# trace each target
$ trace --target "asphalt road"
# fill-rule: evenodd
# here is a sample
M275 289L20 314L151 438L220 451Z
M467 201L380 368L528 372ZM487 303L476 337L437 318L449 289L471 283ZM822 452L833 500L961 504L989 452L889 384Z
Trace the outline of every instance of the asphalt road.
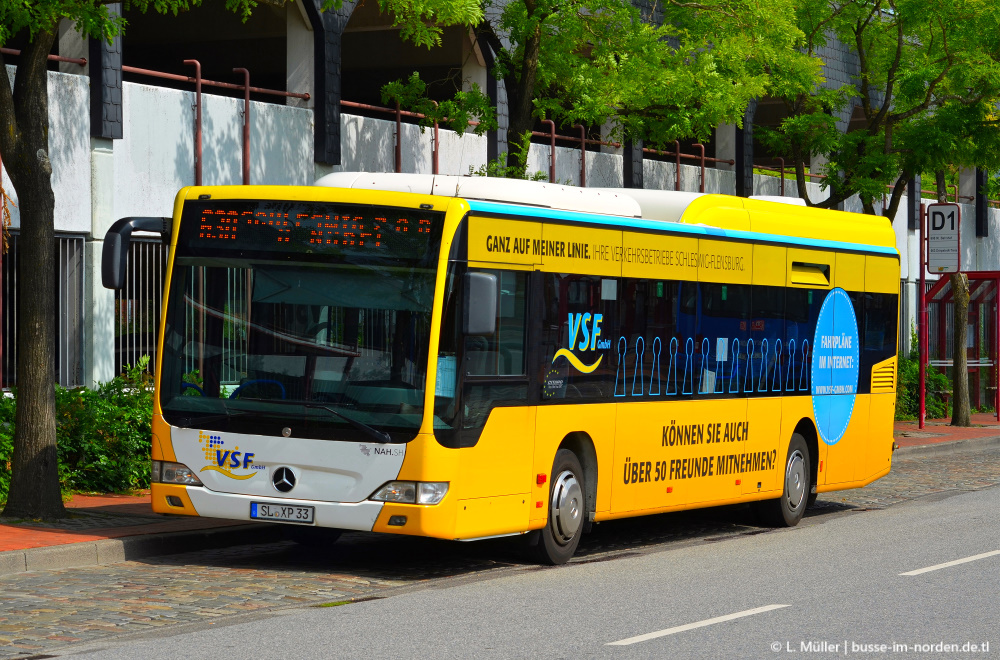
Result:
M521 567L436 580L386 598L335 606L298 608L163 629L141 639L100 641L64 650L95 659L196 657L224 659L273 657L444 658L712 658L841 657L853 655L907 657L976 657L1000 653L1000 616L995 603L1000 584L1000 488L987 488L973 492L946 490L873 512L815 514L793 529L747 532L718 537L695 532L695 541L646 545L641 552L608 552L560 568ZM978 559L913 574L905 574L984 554Z

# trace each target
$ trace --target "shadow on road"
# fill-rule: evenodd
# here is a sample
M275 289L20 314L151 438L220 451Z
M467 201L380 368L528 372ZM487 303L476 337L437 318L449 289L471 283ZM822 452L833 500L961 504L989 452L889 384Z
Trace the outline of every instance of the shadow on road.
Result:
M521 554L522 536L470 542L460 542L382 534L347 532L335 543L316 546L302 545L286 539L283 526L262 529L259 543L247 545L144 559L143 563L160 566L198 565L283 573L346 574L362 580L407 584L436 578L468 575L503 567L531 568L534 564ZM716 542L741 536L765 533L773 530L757 525L749 505L729 506L616 520L594 525L592 531L583 537L573 563L601 561L666 549L677 543ZM851 505L820 501L806 514L809 519L821 518L853 509Z

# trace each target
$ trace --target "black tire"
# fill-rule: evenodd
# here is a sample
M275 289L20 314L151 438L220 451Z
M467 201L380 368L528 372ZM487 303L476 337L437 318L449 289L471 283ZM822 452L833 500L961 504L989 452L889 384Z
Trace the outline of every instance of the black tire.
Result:
M550 478L550 491L548 501L548 518L545 527L528 534L529 552L535 560L543 564L556 565L564 564L574 555L583 532L586 515L586 499L582 468L576 455L571 450L559 449L556 454Z
M286 525L285 534L286 539L291 540L301 545L313 548L320 548L332 545L338 540L342 533L340 529L317 527L310 527L291 525Z
M807 508L813 508L817 498L817 493L810 493L810 494L807 501Z
M783 475L783 491L779 499L765 500L754 503L754 509L758 519L763 525L775 527L791 527L797 525L802 518L808 505L811 487L811 471L809 451L804 438L796 432L790 440Z

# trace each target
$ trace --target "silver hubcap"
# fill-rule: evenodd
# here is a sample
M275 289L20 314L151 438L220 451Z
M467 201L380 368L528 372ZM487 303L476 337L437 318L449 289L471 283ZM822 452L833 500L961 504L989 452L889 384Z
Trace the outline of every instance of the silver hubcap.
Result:
M800 451L796 450L789 458L787 463L785 483L785 495L789 508L793 511L797 510L801 505L805 497L805 486L806 482L805 467L805 462L803 456Z
M556 478L553 488L550 514L551 526L557 541L564 545L570 542L581 527L583 516L583 497L579 482L573 473L569 471L564 471Z

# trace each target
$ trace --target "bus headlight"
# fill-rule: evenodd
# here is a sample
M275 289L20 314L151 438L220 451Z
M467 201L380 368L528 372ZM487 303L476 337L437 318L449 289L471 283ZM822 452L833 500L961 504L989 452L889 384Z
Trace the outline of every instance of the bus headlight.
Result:
M426 482L390 481L379 488L369 499L376 501L402 503L431 505L438 504L445 497L449 486L449 482Z
M449 482L418 482L417 487L417 503L420 504L432 505L437 504L442 501L448 490Z
M160 461L152 461L151 470L151 481L155 483L166 483L196 486L202 486L202 483L192 470L185 465L177 463Z

